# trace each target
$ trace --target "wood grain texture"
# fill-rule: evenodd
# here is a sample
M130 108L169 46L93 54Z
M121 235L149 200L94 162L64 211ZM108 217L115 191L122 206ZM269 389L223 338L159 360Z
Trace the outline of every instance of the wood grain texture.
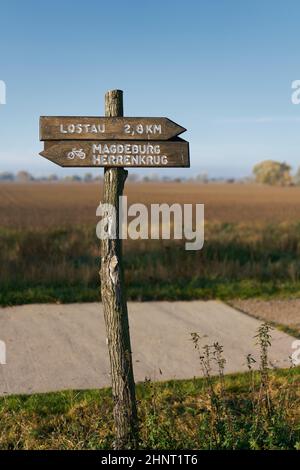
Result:
M46 141L44 144L44 150L39 154L62 167L148 167L152 168L159 167L190 167L189 148L189 143L178 137L175 141L157 141L153 142L133 141L107 141L103 142L95 141Z
M163 117L108 117L52 116L42 116L40 119L40 141L51 140L120 140L124 139L133 140L168 140L184 132L186 129L167 118Z
M127 307L124 283L124 278L122 260L122 243L117 235L117 239L101 239L101 266L100 270L101 288L101 293L104 311L111 370L112 388L114 403L114 419L116 436L115 443L115 449L135 448L137 444L137 435L138 427L134 377L133 373L132 358ZM122 194L125 181L127 177L127 171L122 168L106 168L104 176L104 188L102 204L110 204L115 208L117 215L117 234L119 233L119 198ZM123 113L123 106L122 93L119 89L106 93L105 100L105 113L109 116Z

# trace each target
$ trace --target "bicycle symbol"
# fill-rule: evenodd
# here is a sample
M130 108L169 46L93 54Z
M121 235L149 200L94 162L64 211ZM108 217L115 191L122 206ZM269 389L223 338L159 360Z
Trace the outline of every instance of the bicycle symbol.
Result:
M72 151L71 151L67 154L67 158L73 160L74 158L85 159L86 157L86 155L83 149L79 149L73 148Z

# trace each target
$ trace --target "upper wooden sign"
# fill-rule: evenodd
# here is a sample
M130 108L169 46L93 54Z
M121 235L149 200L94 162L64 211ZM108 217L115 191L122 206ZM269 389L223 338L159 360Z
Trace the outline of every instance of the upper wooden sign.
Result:
M44 148L40 155L63 167L153 167L190 167L189 152L189 143L178 137L176 140L151 142L145 141L130 141L125 140L115 141L69 141L45 141Z
M42 116L40 119L40 141L57 140L169 140L187 130L166 117L72 117L66 116L60 117Z

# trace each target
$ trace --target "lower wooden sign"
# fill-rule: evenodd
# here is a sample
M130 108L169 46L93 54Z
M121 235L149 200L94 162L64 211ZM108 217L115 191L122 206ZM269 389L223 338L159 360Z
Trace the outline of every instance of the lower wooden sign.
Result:
M60 141L44 141L44 149L40 155L63 167L190 167L189 148L189 143L182 139L178 138L176 140L168 141L130 141L126 140L114 141Z

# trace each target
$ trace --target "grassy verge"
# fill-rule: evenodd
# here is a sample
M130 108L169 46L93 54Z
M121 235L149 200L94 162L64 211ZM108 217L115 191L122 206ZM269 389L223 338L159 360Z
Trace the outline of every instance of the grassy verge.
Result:
M191 333L192 342L199 359L200 370L204 378L156 383L146 380L136 386L139 415L139 447L149 449L300 449L300 366L282 370L270 370L268 353L272 341L270 324L261 324L255 337L260 350L258 370L252 369L256 359L249 353L246 358L249 373L224 375L226 360L223 354L223 348L219 343L201 344L205 337L201 337L196 333ZM113 402L110 389L88 391L68 391L27 396L15 396L0 398L0 449L112 449L114 439L112 418Z
M296 298L300 298L300 282L292 284L288 283L271 282L261 283L254 280L246 280L231 282L227 280L215 280L195 279L188 282L173 281L172 283L166 282L155 282L146 285L142 284L127 285L126 290L128 300L137 301L153 301L166 300L170 301L183 300L206 300L217 299L221 300L259 298L266 300L276 298L280 299ZM26 286L22 285L19 287L2 285L0 295L0 306L8 306L35 303L61 303L84 302L94 302L101 300L99 283L92 286L88 286L80 284L47 286L42 285Z
M254 402L260 393L259 372L225 376L224 385L225 395L220 399L220 381L216 378L211 379L209 387L214 387L218 402L209 391L206 378L153 384L149 382L137 385L137 391L141 428L141 447L155 449L214 449L218 448L251 449L291 449L298 448L300 444L300 431L296 423L299 418L299 396L295 398L300 382L300 368L291 370L278 370L270 374L269 390L272 397L273 415L269 418L264 410L253 410ZM0 449L104 449L111 448L113 443L112 402L109 389L95 391L69 391L28 396L16 396L0 399ZM222 406L216 415L216 404ZM279 411L281 406L285 406L285 412ZM282 400L289 400L288 405Z
M300 331L299 329L294 327L290 327L290 326L275 322L270 322L271 325L279 330L284 332L290 335L290 336L294 336L296 338L300 339Z

